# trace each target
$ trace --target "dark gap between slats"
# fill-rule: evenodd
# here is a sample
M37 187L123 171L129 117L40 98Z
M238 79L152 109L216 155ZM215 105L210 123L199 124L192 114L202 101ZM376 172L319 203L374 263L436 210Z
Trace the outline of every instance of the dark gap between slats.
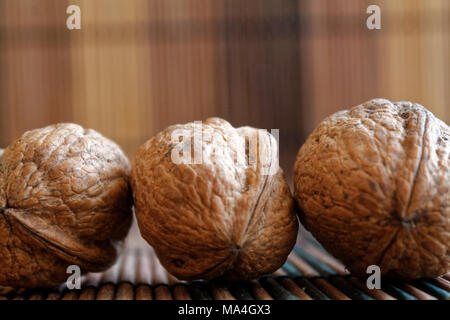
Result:
M382 290L394 297L400 300L418 300L417 298L408 293L403 290L402 290L393 284L388 282L387 284L382 278L381 283Z
M203 281L198 281L194 282L191 282L191 283L187 285L188 290L190 293L193 299L198 300L213 300L212 295L213 294L209 292L208 287Z
M253 295L251 293L251 289L248 285L247 283L239 282L241 283L234 282L232 282L227 285L228 289L233 296L238 300L253 300L255 299Z
M331 276L327 278L328 281L337 288L341 290L348 296L352 299L359 300L374 300L374 299L363 291L352 284L347 278L340 276Z
M444 300L450 299L450 293L437 286L433 284L427 280L415 280L417 281L413 281L410 283L425 292L439 299L443 299Z
M316 300L330 300L330 298L306 278L304 277L297 277L293 279L300 287L302 289L311 297Z
M287 290L271 276L267 276L260 278L259 282L260 282L261 286L272 296L276 299L283 300L299 300L299 298Z
M374 300L373 298L360 289L355 286L346 278L337 274L336 271L326 264L326 263L315 257L298 247L296 247L295 252L316 270L320 274L326 278L332 285L341 290L352 299L363 300Z

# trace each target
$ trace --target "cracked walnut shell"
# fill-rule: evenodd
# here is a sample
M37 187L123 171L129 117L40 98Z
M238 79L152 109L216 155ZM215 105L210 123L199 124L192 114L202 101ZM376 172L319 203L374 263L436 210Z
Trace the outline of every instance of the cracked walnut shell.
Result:
M406 279L438 276L450 270L450 171L449 167L450 145L450 128L422 106L411 102L392 102L382 99L376 99L350 109L338 112L324 120L311 134L297 155L294 172L295 194L298 204L301 209L300 218L304 224L330 253L341 259L351 272L359 276L365 276L368 265L379 265L382 275Z
M82 272L100 271L111 265L116 259L118 246L127 233L131 223L132 213L132 202L129 184L129 165L128 160L119 147L114 143L93 130L87 130L75 124L59 124L26 132L5 149L0 159L0 285L16 287L43 287L59 284L69 276L66 272L68 265L78 265Z
M293 200L282 170L278 168L271 174L263 169L276 165L271 155L277 148L277 141L266 131L248 127L234 128L227 121L217 118L210 118L201 124L200 133L203 138L198 146L203 155L201 163L176 163L171 156L175 147L171 137L177 130L188 131L195 130L195 123L171 126L148 141L138 150L132 172L132 186L136 209L136 215L142 236L152 245L163 266L176 277L183 280L222 278L235 279L251 279L277 270L285 261L295 243L298 229L298 223L293 207ZM244 147L256 138L258 144L257 153L252 153ZM180 143L185 151L195 144L189 139Z

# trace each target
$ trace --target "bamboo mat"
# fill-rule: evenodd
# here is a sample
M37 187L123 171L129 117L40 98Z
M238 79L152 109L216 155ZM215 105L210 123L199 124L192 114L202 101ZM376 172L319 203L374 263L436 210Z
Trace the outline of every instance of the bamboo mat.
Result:
M17 291L4 289L0 299L27 300L171 300L189 300L193 299L210 300L250 300L254 299L269 300L275 299L290 300L348 300L352 299L363 300L425 300L450 299L450 273L434 279L426 279L409 282L398 282L382 279L382 290L368 290L363 281L359 280L348 273L340 262L328 254L314 240L301 238L283 267L271 275L262 277L256 280L237 283L214 281L201 281L187 282L179 281L167 273L159 262L152 249L141 240L128 241L124 252L115 265L104 273L91 273L84 277L81 290L69 290L64 286L52 290L40 291L21 290Z

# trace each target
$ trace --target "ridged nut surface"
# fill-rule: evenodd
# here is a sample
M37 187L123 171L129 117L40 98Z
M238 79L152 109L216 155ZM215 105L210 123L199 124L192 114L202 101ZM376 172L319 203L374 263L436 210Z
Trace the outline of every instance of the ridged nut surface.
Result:
M295 197L301 210L301 220L330 253L343 261L351 272L357 275L367 276L366 270L369 265L378 265L383 275L406 279L438 276L450 270L450 170L449 166L450 146L450 128L421 105L405 101L393 102L383 99L376 99L350 109L338 112L324 120L312 133L298 153L294 170Z
M273 165L271 155L278 142L266 131L248 127L234 128L227 121L217 118L212 118L203 122L200 134L203 138L199 147L203 155L201 163L175 163L171 155L175 145L172 141L172 135L175 130L193 131L195 124L176 125L169 127L151 139L138 150L132 172L132 184L138 222L142 236L152 245L164 267L175 276L184 280L221 278L238 279L249 279L275 271L284 263L296 240L298 224L293 208L293 200L281 168L270 174L268 168ZM250 138L259 141L256 154L246 150L245 144ZM187 151L192 147L191 140L181 142ZM254 154L249 162L249 154Z
M119 147L114 143L93 130L87 130L76 124L58 124L39 129L28 131L6 148L0 160L0 285L18 287L44 287L58 284L68 278L66 270L69 265L78 265L83 272L104 270L115 261L121 240L125 237L130 226L132 214L132 200L129 185L129 165L128 160Z

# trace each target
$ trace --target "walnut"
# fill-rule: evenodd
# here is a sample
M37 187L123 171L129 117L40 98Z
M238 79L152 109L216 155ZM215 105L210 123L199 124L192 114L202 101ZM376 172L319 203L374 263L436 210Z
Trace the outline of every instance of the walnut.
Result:
M132 213L132 200L129 185L129 165L128 160L117 145L93 130L86 130L76 124L59 124L26 132L5 149L0 161L0 285L19 287L40 287L56 285L67 278L66 270L69 265L78 265L83 272L104 270L116 260L118 246L127 233L131 223Z
M294 202L282 171L272 156L277 149L277 141L266 131L248 127L234 128L227 121L212 117L199 126L201 141L186 139L178 143L171 138L177 130L195 132L195 123L171 126L148 141L138 150L132 172L132 185L137 219L142 235L154 249L164 267L177 278L186 280L219 278L236 279L250 279L276 270L284 263L296 240L298 223L293 207ZM178 147L189 155L196 142L203 158L192 163L174 161L173 154L178 152ZM272 172L268 168L276 168Z
M343 261L351 272L359 276L365 276L368 265L378 265L383 275L405 279L413 279L423 277L435 277L449 271L450 253L450 172L449 168L450 140L449 127L422 106L411 102L392 102L382 99L376 99L347 110L338 112L326 119L314 130L298 153L294 171L295 196L301 209L300 218L304 224L330 252Z

